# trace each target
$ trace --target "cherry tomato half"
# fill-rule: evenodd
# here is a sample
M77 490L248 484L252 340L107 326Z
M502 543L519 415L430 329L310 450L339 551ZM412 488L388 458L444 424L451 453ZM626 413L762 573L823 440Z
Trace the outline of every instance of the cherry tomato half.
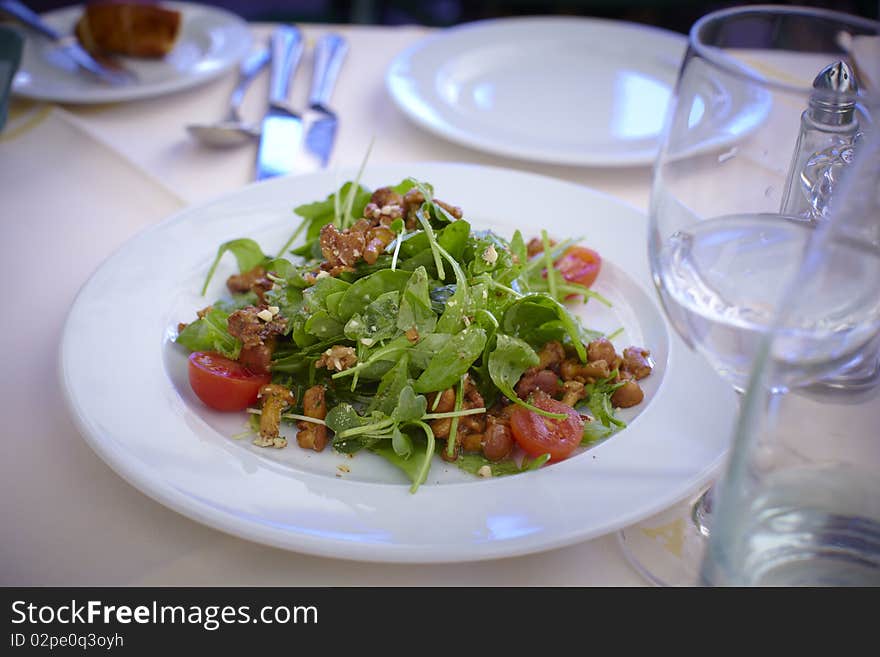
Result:
M583 420L574 409L539 391L533 395L531 403L540 409L553 413L566 415L566 419L558 420L540 415L519 405L511 412L510 425L514 439L525 452L534 457L549 453L551 462L559 461L568 457L581 443L583 436Z
M256 403L259 391L262 386L271 382L271 376L254 374L236 361L227 358L219 354L207 352L193 352L188 358L188 372L191 388L203 403L216 410L225 411L240 411Z
M601 267L601 256L594 250L580 246L570 246L554 263L556 269L567 282L578 284L588 288L595 282Z

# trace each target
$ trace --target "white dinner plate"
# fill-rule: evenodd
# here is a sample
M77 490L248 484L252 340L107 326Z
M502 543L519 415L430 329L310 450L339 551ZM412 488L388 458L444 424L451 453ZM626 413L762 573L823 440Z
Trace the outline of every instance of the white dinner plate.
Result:
M666 111L687 44L685 36L652 27L602 19L566 17L526 17L481 21L454 27L420 41L396 57L386 74L386 87L399 108L417 124L438 135L471 148L520 159L568 165L621 166L651 164L657 154ZM767 114L769 96L744 97L716 86L705 89L705 107L724 108L695 118L706 122L706 135L721 133L730 142L752 130Z
M193 87L217 77L236 65L249 51L252 39L246 22L238 16L222 9L193 3L164 2L163 6L182 12L181 30L173 50L164 58L157 60L121 57L120 62L137 75L138 80L130 85L113 86L102 83L82 71L47 40L28 32L20 67L13 81L13 94L34 99L76 104L87 104L126 101L157 96ZM45 22L63 34L71 34L83 10L82 6L71 6L41 15Z
M609 439L565 461L523 475L478 479L435 457L427 482L413 495L405 476L373 453L357 453L352 459L329 448L320 453L299 449L293 440L285 450L266 450L232 437L244 430L245 414L212 412L199 402L187 384L186 352L173 342L179 322L191 321L196 311L222 295L235 263L223 259L205 298L197 293L219 243L244 235L256 239L267 253L276 253L297 224L291 208L330 195L340 177L330 172L275 179L250 186L208 204L188 209L137 236L108 259L84 286L70 311L60 349L60 377L72 418L93 449L130 483L172 509L213 527L252 540L307 553L369 561L438 562L487 559L544 550L611 532L670 506L710 479L724 453L736 410L732 390L674 336L655 300L646 263L646 219L640 212L589 189L548 178L496 168L432 163L369 167L363 182L372 189L413 176L434 184L438 197L461 206L475 228L491 228L509 237L517 226L528 236L544 225L556 238L583 235L605 258L596 289L613 300L612 311L595 301L575 307L587 325L602 330L625 329L616 345L647 345L657 363L654 373L643 381L647 400L623 414L630 426Z

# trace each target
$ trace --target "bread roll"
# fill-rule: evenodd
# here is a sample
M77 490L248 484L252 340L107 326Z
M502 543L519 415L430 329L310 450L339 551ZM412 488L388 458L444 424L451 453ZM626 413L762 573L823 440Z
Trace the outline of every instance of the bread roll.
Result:
M164 8L156 5L132 2L96 2L88 4L75 29L75 33L82 46L93 54L116 54L144 58L162 58L172 50L180 30L181 20L180 12Z

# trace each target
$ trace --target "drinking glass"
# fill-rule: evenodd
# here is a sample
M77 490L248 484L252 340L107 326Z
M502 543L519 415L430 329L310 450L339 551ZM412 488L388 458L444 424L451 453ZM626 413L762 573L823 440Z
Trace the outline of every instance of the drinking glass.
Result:
M663 142L654 169L650 208L649 257L655 285L670 323L690 347L700 353L739 393L745 389L754 359L791 285L797 281L816 228L829 221L829 205L857 151L872 132L880 105L872 61L858 57L880 32L880 23L830 11L798 7L752 6L709 13L694 24L667 116ZM877 281L841 278L838 289L823 287L787 333L790 351L774 372L775 392L832 379L839 385L865 377L863 369L876 362L870 326L853 321L849 330L836 331L835 320L845 318L853 300ZM676 507L620 532L621 545L629 561L650 580L660 585L695 585L711 527L711 487Z
M843 278L862 278L872 282L848 300L851 305L837 327L859 324L876 334L880 331L880 135L860 147L831 204L828 225L817 228L800 273L798 284L790 289L781 307L775 329L763 338L741 410L726 474L717 486L711 535L701 571L702 584L736 586L880 586L880 376L872 384L846 389L829 386L810 386L778 394L779 383L786 379L789 359L805 355L792 352L791 325L815 312L814 299L827 287L835 288Z

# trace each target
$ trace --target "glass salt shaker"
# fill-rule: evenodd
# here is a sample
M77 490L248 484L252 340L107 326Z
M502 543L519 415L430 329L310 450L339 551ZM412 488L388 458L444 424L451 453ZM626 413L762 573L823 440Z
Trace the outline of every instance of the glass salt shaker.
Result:
M810 98L808 108L802 113L800 132L789 173L781 210L781 214L814 222L825 218L833 189L843 170L852 160L854 146L861 135L859 123L855 110L855 101L843 98L838 94L850 94L854 97L858 91L859 86L851 67L842 60L825 67L813 81L814 91Z

